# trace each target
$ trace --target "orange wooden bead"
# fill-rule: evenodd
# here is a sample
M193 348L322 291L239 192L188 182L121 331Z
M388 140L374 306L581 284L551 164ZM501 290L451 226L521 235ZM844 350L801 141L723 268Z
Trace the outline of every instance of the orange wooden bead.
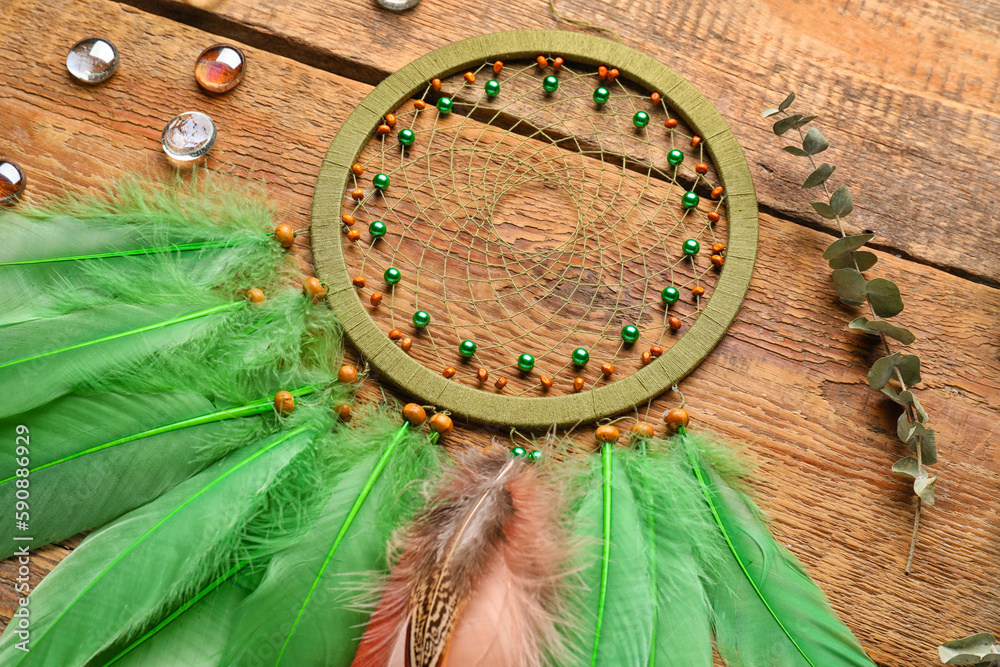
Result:
M715 254L711 256L711 261L713 265L718 268L724 266L724 259L722 255Z
M700 296L704 295L705 291L704 287L700 286L696 286L692 288L692 294L695 296Z
M691 138L691 148L695 148L699 146L702 140L699 136L696 135Z
M719 254L725 250L725 245L722 243L717 243L712 245L711 249L714 254Z
M405 405L402 411L403 418L413 426L420 426L425 422L427 417L425 409L416 403L410 403Z
M583 390L585 382L582 377L578 377L574 379L573 385L574 391L578 392Z
M613 68L608 71L607 79L613 83L620 74L619 70Z
M431 417L428 423L431 429L439 434L443 437L449 435L453 430L453 420L448 415L441 413L437 413Z
M391 131L391 127L386 124L380 124L376 131L378 135L388 135Z
M357 188L351 191L351 196L354 200L359 201L364 198L364 190L361 188Z
M558 72L564 64L564 59L561 57L556 57L553 62L553 69Z
M644 422L638 422L632 426L631 431L634 437L652 438L655 432L652 425Z
M722 195L725 189L721 186L717 186L712 190L710 195L712 199L719 199Z
M431 85L434 91L441 91L442 87L442 83L439 78L435 78L431 80Z
M549 376L545 375L540 375L540 382L542 386L544 391L547 391L552 388L553 384L553 380Z
M455 375L457 371L454 367L446 367L442 372L443 377L447 378L451 378Z
M390 128L394 128L396 124L397 120L394 114L389 113L385 117L385 124L389 126Z
M658 357L662 355L664 351L662 347L658 345L655 345L650 347L649 353L654 357Z
M248 290L246 294L246 298L252 303L263 303L265 300L265 296L263 291L259 288L253 288Z
M655 92L651 94L650 98L652 103L658 105L661 101L661 97L660 93L656 92Z
M294 411L295 407L295 400L293 395L291 392L282 390L275 394L273 403L276 410L281 414L287 415Z
M315 301L322 299L326 295L326 291L317 277L309 277L304 281L303 288L306 295L310 297Z
M616 427L609 425L601 425L595 431L595 435L597 442L604 444L613 443L617 442L620 437L620 433Z
M546 57L539 55L536 60L538 65L542 70L548 66L548 61Z
M351 384L357 382L359 375L356 367L349 365L343 365L338 372L338 382L345 384Z
M359 230L355 229L350 229L347 233L347 237L350 241L355 242L359 240L361 235Z
M470 84L475 83L476 79L476 77L474 73L470 71L471 72L466 72L464 75L464 79Z
M721 218L720 213L713 211L709 211L706 215L709 220L714 223L718 223Z
M355 224L356 220L353 215L349 214L344 214L342 217L342 222L345 224L350 226Z
M668 324L670 328L674 331L680 330L682 324L681 319L675 316L671 316L668 320Z
M502 390L506 386L508 381L505 377L500 377L495 381L494 385L497 390Z
M275 227L274 234L275 238L283 248L290 248L294 243L294 232L291 226L287 224L280 224Z
M422 110L426 108L427 104L424 100L420 99L415 99L413 102L414 107L419 110Z
M371 295L370 299L371 305L375 307L379 306L383 298L383 294L376 292Z
M652 357L649 351L644 351L641 356L641 360L643 365L647 365L652 361Z
M350 405L346 403L337 403L334 407L339 419L344 422L349 422L352 418L352 410Z
M608 68L602 65L598 67L598 75L600 80L605 80L608 75Z
M393 329L389 331L388 336L391 340L397 340L402 339L403 335L401 331L397 329Z
M364 288L366 283L364 276L357 276L352 279L352 284L357 288Z
M489 374L486 368L480 368L477 372L477 376L479 381L484 383L488 380Z
M352 166L352 170L355 175L360 177L364 174L364 169L359 163L354 163Z
M601 371L605 376L610 377L614 372L614 366L610 363L604 363L601 367Z
M668 118L664 123L665 127L672 129L677 127L678 123L677 119L672 118Z
M493 64L493 70L495 74L499 74L502 71L503 67L503 62L498 60Z
M689 415L686 410L678 408L667 411L664 415L664 421L671 430L677 430L682 427L686 427L689 422Z
M412 346L412 338L408 337L403 337L400 342L400 348L405 352L409 352Z
M706 174L708 171L708 165L704 163L698 163L695 167L695 171L700 174Z

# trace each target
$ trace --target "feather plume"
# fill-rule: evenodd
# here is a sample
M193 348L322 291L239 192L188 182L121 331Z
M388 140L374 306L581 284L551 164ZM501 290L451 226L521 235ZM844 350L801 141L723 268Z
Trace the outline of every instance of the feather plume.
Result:
M470 451L462 454L441 481L423 513L401 536L401 557L392 572L354 660L353 667L536 666L565 656L560 624L560 595L568 557L567 544L559 527L559 504L551 489L538 479L537 465L493 447L489 452Z

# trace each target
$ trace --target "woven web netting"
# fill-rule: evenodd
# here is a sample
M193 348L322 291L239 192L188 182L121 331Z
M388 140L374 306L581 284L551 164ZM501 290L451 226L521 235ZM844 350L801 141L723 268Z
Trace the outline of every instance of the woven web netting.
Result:
M405 101L396 111L393 127L375 133L360 154L345 200L344 255L359 295L377 325L425 367L469 386L516 395L559 395L588 389L632 374L684 335L712 295L724 258L728 227L717 175L704 146L666 104L621 77L601 80L595 67L565 63L555 72L550 58L544 70L535 62L508 62L496 74L493 61L444 79L438 91L430 81L418 100ZM586 349L590 360L582 367L572 359L576 349ZM443 113L435 103L443 96L453 101L451 112ZM607 102L599 105L593 95L600 86L610 92ZM663 289L675 287L677 301L665 303ZM419 310L430 316L423 328L412 319ZM523 354L533 357L530 371L518 368ZM473 340L476 352L466 357L459 346ZM635 118L640 111L648 114L648 125L637 128ZM684 206L684 194L698 193L696 206ZM558 78L557 90L545 90L546 76ZM385 235L377 238L370 225L383 222ZM374 187L378 174L388 176L387 188ZM398 270L399 283L387 282L388 269ZM487 82L499 82L499 93L489 96Z

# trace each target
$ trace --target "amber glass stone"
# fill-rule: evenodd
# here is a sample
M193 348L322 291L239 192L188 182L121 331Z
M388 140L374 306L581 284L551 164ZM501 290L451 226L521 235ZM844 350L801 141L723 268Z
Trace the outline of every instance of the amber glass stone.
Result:
M226 44L216 44L209 47L198 57L195 68L195 76L198 83L205 90L212 93L225 93L236 87L243 79L246 69L246 63L244 54L239 48Z
M24 190L26 182L26 178L20 167L15 163L4 160L0 160L0 204L8 205L16 203L18 199Z

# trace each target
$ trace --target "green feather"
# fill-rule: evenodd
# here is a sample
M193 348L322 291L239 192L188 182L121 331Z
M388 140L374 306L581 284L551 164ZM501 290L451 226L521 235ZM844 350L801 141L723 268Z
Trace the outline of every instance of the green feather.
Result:
M432 472L438 461L437 450L420 434L407 434L406 426L391 433L382 422L367 438L340 452L340 465L344 467L317 522L300 539L273 559L260 586L244 603L236 619L222 665L287 665L304 666L350 665L369 614L359 607L359 586L374 572L386 572L387 545L394 529L416 511L420 502L414 484Z
M715 634L718 651L731 667L809 666L814 667L859 667L873 665L855 637L835 615L822 592L810 578L799 561L772 537L753 502L724 478L725 470L734 468L725 454L706 437L681 434L679 446L688 458L691 474L696 480L714 522L721 555L709 565L709 595L716 618Z
M298 474L295 469L309 470L315 460L308 450L315 434L308 426L301 426L234 453L147 504L91 535L47 576L31 596L31 629L30 653L16 649L17 638L9 632L0 641L0 663L14 665L82 665L118 643L126 642L163 615L165 610L224 571L247 525L270 490Z

